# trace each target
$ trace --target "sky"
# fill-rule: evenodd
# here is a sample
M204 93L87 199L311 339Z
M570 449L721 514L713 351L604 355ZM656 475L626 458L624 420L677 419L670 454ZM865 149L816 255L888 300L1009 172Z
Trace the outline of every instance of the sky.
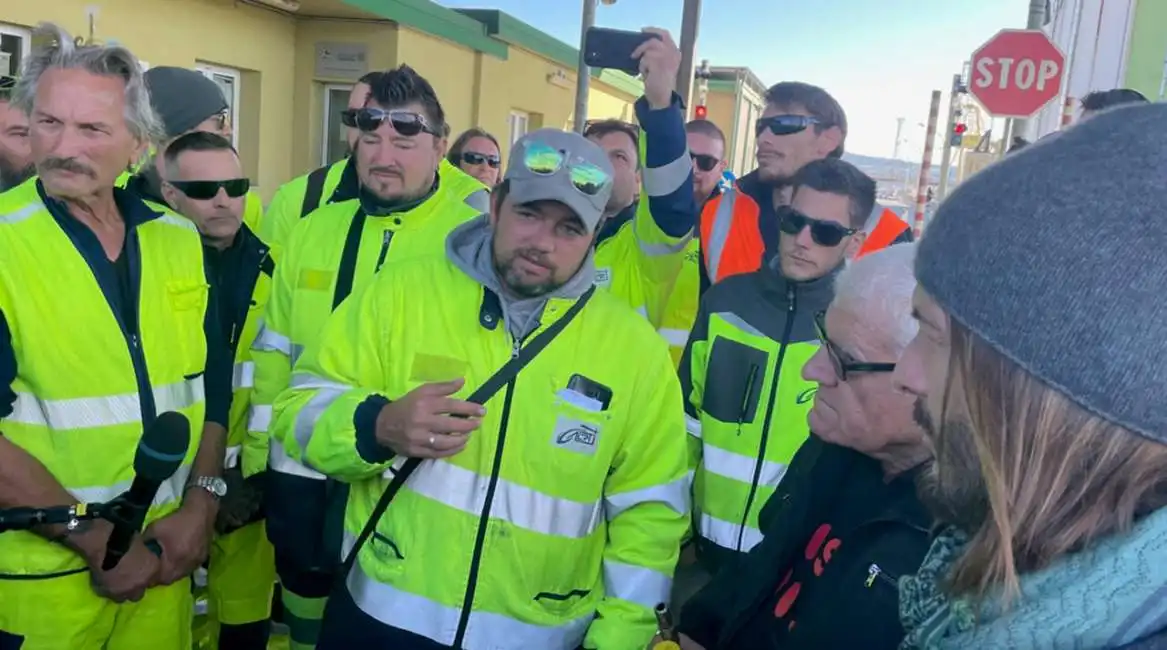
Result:
M849 120L848 152L891 158L895 145L898 117L905 117L899 158L918 162L922 156L926 120L932 90L943 90L945 103L952 78L976 49L1002 28L1024 28L1029 0L704 0L695 60L709 59L711 66L749 66L766 85L789 80L809 82L825 88L843 105ZM492 8L501 10L574 46L578 46L582 4L579 0L437 0L450 8ZM622 29L638 29L646 25L665 27L679 40L683 0L616 0L614 4L597 6L596 25ZM941 121L946 114L947 104L942 102ZM564 5L559 11L548 10L553 5Z

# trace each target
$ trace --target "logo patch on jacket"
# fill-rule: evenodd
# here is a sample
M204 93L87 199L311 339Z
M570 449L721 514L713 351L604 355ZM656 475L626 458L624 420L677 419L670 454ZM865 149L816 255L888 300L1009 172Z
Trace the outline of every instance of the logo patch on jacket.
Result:
M583 422L577 419L561 415L557 419L552 441L553 446L571 451L591 455L595 453L600 429L598 425Z
M611 283L611 268L596 268L594 274L594 284L599 287L608 288Z

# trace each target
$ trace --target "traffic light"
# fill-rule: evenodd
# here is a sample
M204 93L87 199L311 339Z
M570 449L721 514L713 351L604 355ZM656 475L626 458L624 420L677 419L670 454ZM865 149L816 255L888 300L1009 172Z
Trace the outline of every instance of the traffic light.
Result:
M695 119L703 120L707 119L707 107L703 105L697 105L694 110Z
M950 146L955 147L960 147L963 141L963 137L968 128L967 125L961 122L957 122L953 126L952 132L950 136Z

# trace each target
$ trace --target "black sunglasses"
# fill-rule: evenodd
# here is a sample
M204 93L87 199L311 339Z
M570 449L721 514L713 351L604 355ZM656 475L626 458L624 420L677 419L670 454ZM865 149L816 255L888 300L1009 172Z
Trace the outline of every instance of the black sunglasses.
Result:
M715 168L719 161L717 157L705 154L696 154L690 153L693 163L700 171L707 172L711 171Z
M408 137L412 137L424 132L436 136L441 135L428 122L424 116L413 112L397 110L389 110L373 107L366 107L358 109L347 109L341 112L341 121L346 127L359 129L363 132L374 132L387 122L391 123L395 131L401 135Z
M809 227L812 239L816 244L826 247L834 247L840 244L843 239L858 232L857 229L845 227L835 222L814 219L790 207L785 207L779 213L779 227L782 232L792 235L798 235L805 228Z
M462 162L469 165L478 165L487 164L492 168L498 168L500 165L500 157L497 155L491 155L473 152L463 152L461 157Z
M184 181L169 181L167 182L189 198L196 200L208 200L214 198L222 188L230 198L238 198L246 195L250 188L250 181L247 177L234 179L211 181L198 180Z
M768 129L773 134L779 136L792 135L803 131L813 125L821 124L820 120L810 116L789 114L759 118L756 123L756 135L759 136Z
M825 311L819 311L814 318L814 323L817 335L823 348L825 348L836 374L840 380L846 381L848 373L864 372L875 373L883 373L894 372L897 363L879 362L860 362L844 361L844 356L826 334L825 319Z

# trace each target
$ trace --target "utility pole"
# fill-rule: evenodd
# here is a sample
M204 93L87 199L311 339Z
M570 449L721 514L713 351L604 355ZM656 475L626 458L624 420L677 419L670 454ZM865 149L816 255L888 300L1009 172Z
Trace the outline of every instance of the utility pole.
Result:
M587 119L590 72L585 60L586 56L584 47L587 31L594 25L597 0L583 0L583 5L580 38L579 43L579 59L577 69L577 79L574 116L574 130L579 133L583 133Z
M681 31L679 46L682 58L677 81L677 91L686 107L686 119L688 119L688 107L692 105L691 98L695 65L695 52L698 35L701 7L701 0L684 0Z
M954 144L956 119L960 114L959 100L962 89L962 78L960 74L954 74L950 94L949 108L944 137L940 167L940 176L936 196L937 200L941 200L945 197L949 180L951 162Z
M1029 4L1027 22L1027 29L1034 30L1040 30L1046 22L1046 10L1047 0L1030 0ZM1009 131L1010 136L1018 135L1026 138L1028 126L1028 120L1024 119L1012 119ZM1006 141L1006 147L1010 144Z
M900 153L900 149L902 141L902 132L905 121L905 117L899 117L895 120L897 121L897 126L892 158L898 161Z

